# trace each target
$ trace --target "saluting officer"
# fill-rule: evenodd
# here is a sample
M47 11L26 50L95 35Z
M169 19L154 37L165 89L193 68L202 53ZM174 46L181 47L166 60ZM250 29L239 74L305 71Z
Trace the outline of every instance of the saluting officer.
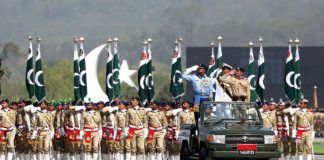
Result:
M126 125L126 116L128 103L126 102L121 102L119 105L118 111L116 113L116 128L117 130L115 138L115 148L116 154L115 159L118 160L124 160L125 148L125 132L124 132Z
M276 115L274 114L273 113L270 109L270 104L268 102L264 102L263 107L262 105L263 112L261 113L261 117L263 121L263 127L265 128L272 129L275 133L275 135L277 135L276 120Z
M294 129L293 127L292 137L296 137L299 159L303 159L304 150L305 151L307 155L307 160L311 160L312 158L312 145L314 137L314 116L313 112L310 112L308 108L308 100L306 99L302 99L299 104L301 110L297 111L295 114Z

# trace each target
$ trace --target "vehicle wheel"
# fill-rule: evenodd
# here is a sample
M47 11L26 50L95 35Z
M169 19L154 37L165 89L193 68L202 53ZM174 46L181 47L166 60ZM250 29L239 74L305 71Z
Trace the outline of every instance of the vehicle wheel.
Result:
M200 150L199 156L199 160L212 160L212 158L208 157L208 152L206 148L207 147L202 147Z
M190 152L188 148L188 145L184 145L186 146L181 147L180 154L180 160L190 160Z

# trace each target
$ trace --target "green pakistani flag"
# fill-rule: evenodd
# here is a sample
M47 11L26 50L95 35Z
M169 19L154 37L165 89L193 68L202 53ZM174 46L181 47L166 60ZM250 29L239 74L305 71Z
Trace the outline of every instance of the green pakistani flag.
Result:
M35 71L35 95L38 101L46 100L45 99L45 88L42 66L41 60L40 43L40 39L39 37L37 41L38 43L37 54L36 58Z
M80 76L80 93L82 101L84 101L84 99L87 95L87 81L86 76L87 78L86 71L85 54L84 55L83 42L84 40L82 36L80 39L79 59Z
M32 99L34 97L35 93L35 85L33 81L34 81L34 77L33 60L33 52L32 43L32 39L33 38L29 37L29 48L27 61L26 70L25 78L27 91L28 91L29 99Z
M146 47L147 43L145 40L143 43L143 51L140 58L140 62L138 72L138 80L139 88L138 93L140 100L142 104L146 104L147 102L147 87L145 82L146 80L147 75L147 71L148 71L146 66L147 64L148 55L146 51Z
M106 47L106 50L108 54L108 56L106 66L106 93L110 102L111 101L113 100L113 85L112 87L113 81L112 77L113 75L113 56L111 52L111 45L112 41L110 38L108 41L108 50Z
M303 97L302 94L301 86L300 69L300 60L298 44L299 44L299 40L297 38L295 41L296 45L295 62L295 67L294 65L295 69L294 81L295 93L295 98L297 104Z
M215 74L216 70L215 56L214 51L214 42L211 43L212 48L211 48L212 50L210 59L209 66L207 73L208 76L212 78L215 77L216 73Z
M252 102L256 102L257 97L256 88L256 83L255 68L255 64L253 50L253 43L251 42L249 43L250 49L249 57L248 72L248 77L250 88L249 86L250 90L250 100L248 101Z
M294 58L291 51L291 42L289 42L288 53L287 60L286 58L285 75L285 93L287 97L288 97L290 101L294 101L295 97L295 93L294 78L295 69L294 66Z
M120 95L120 89L121 91L119 76L119 71L120 67L119 58L117 47L118 42L118 38L115 37L114 40L114 48L113 65L113 89L114 95L115 97L119 97Z
M265 80L265 61L263 51L262 40L260 37L260 48L258 60L258 74L257 85L256 90L260 100L262 102L264 101L265 91L264 78Z
M181 43L179 43L176 41L175 45L175 49L172 56L172 62L171 75L170 92L176 102L180 102L180 99L183 95L184 97L184 90L182 76L181 57Z
M217 62L217 67L216 71L217 69L216 77L218 77L222 75L222 69L223 65L222 56L222 51L221 42L223 38L220 36L218 36L218 50L216 64Z
M80 75L78 59L79 59L77 44L78 41L75 37L74 41L75 45L74 46L74 92L75 100L76 102L80 100L81 99L80 84Z
M148 55L147 66L146 64L147 70L147 74L145 82L147 89L147 99L149 103L154 100L153 99L155 94L154 87L152 68L152 57L150 45L151 45L151 39L148 39L148 52L147 50Z

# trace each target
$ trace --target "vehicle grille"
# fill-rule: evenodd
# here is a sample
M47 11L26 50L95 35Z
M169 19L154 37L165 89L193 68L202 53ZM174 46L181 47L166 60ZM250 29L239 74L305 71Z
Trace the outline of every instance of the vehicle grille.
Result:
M264 137L262 136L251 135L243 137L245 136L243 135L226 135L225 142L227 144L237 144L241 143L252 144L263 144L264 142Z

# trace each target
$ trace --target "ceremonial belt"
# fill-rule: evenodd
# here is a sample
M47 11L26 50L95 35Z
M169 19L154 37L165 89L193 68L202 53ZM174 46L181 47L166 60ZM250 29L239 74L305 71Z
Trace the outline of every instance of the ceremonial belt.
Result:
M118 132L120 130L124 130L121 128L117 128Z
M27 126L25 125L20 125L17 127L21 129L22 128L27 128Z
M149 130L152 130L156 132L157 131L162 131L163 128L161 127L149 127Z
M209 94L208 93L200 92L195 92L194 95L205 96L209 96Z
M286 125L277 125L277 130L286 130Z
M96 127L94 128L84 128L84 131L87 132L94 132L98 131L98 128Z
M38 130L43 131L49 131L51 129L47 127L38 127Z
M7 131L8 132L13 130L15 128L11 127L0 127L0 130L3 131Z
M66 129L70 131L74 131L74 127L72 127L66 126Z
M297 127L297 130L304 131L304 132L309 131L312 129L309 127Z
M106 128L110 129L114 129L114 126L106 126Z
M136 129L134 130L139 130L143 129L143 125L137 125L139 126L133 125L129 125L129 128Z

